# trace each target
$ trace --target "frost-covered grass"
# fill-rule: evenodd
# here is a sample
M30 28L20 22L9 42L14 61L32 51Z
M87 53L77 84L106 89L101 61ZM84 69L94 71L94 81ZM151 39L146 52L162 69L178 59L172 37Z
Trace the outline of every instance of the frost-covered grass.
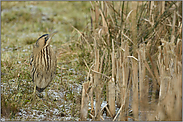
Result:
M87 22L90 19L88 15L90 6L89 2L56 2L45 1L41 2L31 1L26 2L1 2L1 8L2 6L1 15L1 117L5 120L39 120L50 121L59 120L63 121L68 120L78 120L79 118L80 103L81 89L81 84L85 79L82 72L77 60L77 50L72 50L69 46L73 44L72 42L77 39L79 33L73 32L71 25L80 30L83 30L86 26ZM55 30L60 32L54 36L51 44L53 48L56 52L58 57L57 72L56 76L47 88L48 90L49 101L47 102L51 104L45 104L43 100L36 99L36 104L33 105L30 99L33 92L33 82L31 81L29 61L29 58L32 51L32 45L36 42L37 38L43 34L51 32ZM43 95L44 98L45 91L44 90Z

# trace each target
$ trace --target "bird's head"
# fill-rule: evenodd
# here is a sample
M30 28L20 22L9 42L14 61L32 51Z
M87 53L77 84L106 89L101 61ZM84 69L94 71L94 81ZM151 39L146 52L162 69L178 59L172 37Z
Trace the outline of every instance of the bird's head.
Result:
M36 42L36 46L42 48L46 47L46 46L50 45L51 40L53 36L58 32L56 31L50 34L45 34L38 38L38 40Z
M34 44L34 49L36 52L40 52L38 51L44 48L44 47L49 46L52 38L58 31L56 31L50 34L45 34L38 38L35 45Z

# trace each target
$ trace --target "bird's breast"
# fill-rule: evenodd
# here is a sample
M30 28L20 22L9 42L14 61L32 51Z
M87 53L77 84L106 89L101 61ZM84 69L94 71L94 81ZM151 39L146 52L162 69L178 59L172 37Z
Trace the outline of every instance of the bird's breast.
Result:
M34 59L33 64L33 66L32 66L34 70L33 69L32 75L34 83L38 86L37 87L41 88L45 88L52 80L54 76L56 69L56 64L57 66L56 61L57 63L56 58L56 56L54 52L53 51L50 46L46 46L46 47L39 51L40 52L34 53L33 59L34 57L33 61Z

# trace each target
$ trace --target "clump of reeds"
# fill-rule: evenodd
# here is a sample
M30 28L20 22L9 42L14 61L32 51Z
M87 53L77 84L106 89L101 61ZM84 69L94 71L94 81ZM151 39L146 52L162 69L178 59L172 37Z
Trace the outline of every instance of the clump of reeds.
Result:
M182 43L181 39L182 29L181 2L164 2L166 1L156 2L153 1L149 2L145 1L141 2L116 2L103 1L99 2L91 2L92 7L91 10L91 19L90 28L86 30L86 34L81 34L80 43L85 51L82 55L89 55L88 58L83 58L83 61L87 67L89 80L86 87L86 83L83 84L83 92L81 112L81 120L86 120L89 114L93 120L105 120L102 113L106 110L108 115L111 119L124 121L130 118L134 120L181 120L182 104L181 96L182 98L182 68L181 70L182 64ZM101 110L101 103L105 100L107 103ZM88 103L91 102L91 108L88 114ZM132 110L133 115L129 115L129 109ZM116 104L119 108L116 113ZM95 100L95 106L92 104Z

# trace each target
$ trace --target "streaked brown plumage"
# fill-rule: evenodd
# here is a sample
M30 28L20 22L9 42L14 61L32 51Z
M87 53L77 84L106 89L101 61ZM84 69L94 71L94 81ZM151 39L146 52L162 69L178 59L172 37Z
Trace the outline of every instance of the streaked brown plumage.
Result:
M51 39L56 32L54 32L50 34L45 34L38 38L38 39L34 45L33 48L33 52L30 59L30 63L32 70L31 68L31 73L32 79L34 83L34 95L36 90L39 92L42 92L49 84L53 79L56 72L57 62L56 56L50 45Z

